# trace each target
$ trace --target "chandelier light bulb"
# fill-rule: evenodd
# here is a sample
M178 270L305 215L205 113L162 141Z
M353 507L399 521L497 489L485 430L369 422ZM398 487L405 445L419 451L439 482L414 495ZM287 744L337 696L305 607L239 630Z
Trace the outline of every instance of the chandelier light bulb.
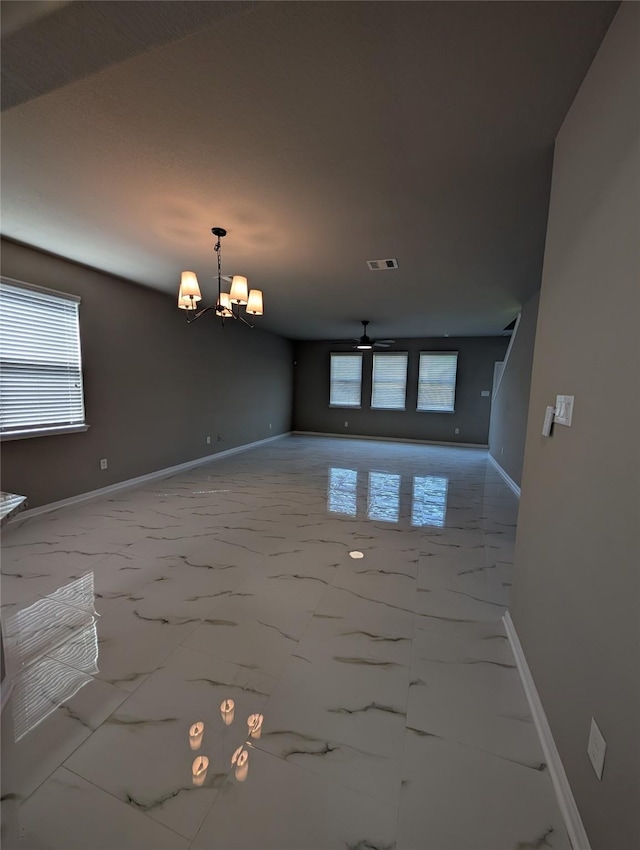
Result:
M200 301L202 297L199 286L196 274L191 271L183 271L181 274L181 282L179 292L179 299L186 297L184 296L193 297L193 301Z
M263 295L261 290L252 289L249 293L246 309L247 313L255 316L259 316L263 315Z
M229 295L231 302L240 305L246 305L248 301L248 283L246 277L239 275L234 275L232 279L231 289Z
M225 292L221 292L219 296L217 304L224 309L218 313L224 317L232 317L232 308L229 293Z

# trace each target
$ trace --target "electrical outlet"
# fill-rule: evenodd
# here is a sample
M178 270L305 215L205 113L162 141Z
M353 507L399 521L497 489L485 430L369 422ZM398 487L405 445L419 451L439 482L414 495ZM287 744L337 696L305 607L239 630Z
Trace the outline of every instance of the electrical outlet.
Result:
M458 435L460 431L459 427L454 429L454 434Z
M502 445L500 453L502 456L504 453L504 448Z
M348 421L345 421L344 423L344 427L348 427Z
M107 458L104 458L100 460L100 469L103 470L107 470L108 466L108 462Z
M606 742L599 728L596 723L592 717L587 752L598 780L602 780L603 769L606 751Z
M269 423L269 429L272 430L272 423Z
M481 397L490 397L490 391L488 390L485 390L481 391Z
M212 437L208 436L206 438L206 443L209 444L211 443L211 438Z

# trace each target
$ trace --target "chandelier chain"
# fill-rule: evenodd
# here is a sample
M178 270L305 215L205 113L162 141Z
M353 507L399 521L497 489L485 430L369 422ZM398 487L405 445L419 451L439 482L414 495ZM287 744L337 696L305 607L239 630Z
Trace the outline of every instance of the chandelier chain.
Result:
M224 313L220 304L221 290L221 236L218 236L214 249L217 255L217 270L218 292L218 300L216 306L216 313L221 314L222 321L224 326Z

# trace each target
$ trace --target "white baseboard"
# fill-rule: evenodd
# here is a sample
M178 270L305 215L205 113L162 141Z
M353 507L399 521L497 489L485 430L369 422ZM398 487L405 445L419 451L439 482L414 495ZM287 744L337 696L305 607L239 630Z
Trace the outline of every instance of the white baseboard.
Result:
M239 446L210 455L170 467L161 469L141 476L115 483L111 485L48 504L22 511L7 523L6 528L19 525L29 518L87 501L97 499L118 491L138 486L152 480L166 477L240 453L288 436L292 432L285 432L278 435Z
M326 432L304 431L300 431L296 430L291 432L293 436L314 436L325 437L355 439L374 441L384 441L404 443L424 445L445 446L469 448L482 449L488 449L488 445L484 444L436 441L415 439L353 434L342 434Z
M541 744L544 756L554 788L559 806L573 850L592 850L572 792L539 695L518 636L508 610L502 619L516 663Z
M521 494L521 489L506 472L495 459L490 453L488 456L489 460L493 465L505 481L510 488L515 494L519 499Z

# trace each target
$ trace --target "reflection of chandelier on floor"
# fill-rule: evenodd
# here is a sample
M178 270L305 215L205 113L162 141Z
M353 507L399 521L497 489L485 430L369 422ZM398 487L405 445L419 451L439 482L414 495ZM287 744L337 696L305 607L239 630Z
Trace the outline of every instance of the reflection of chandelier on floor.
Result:
M198 304L202 298L196 274L192 271L182 271L178 298L178 308L187 311L187 322L191 323L210 310L215 310L216 315L223 320L227 318L238 319L250 327L254 327L254 317L263 315L263 295L261 290L255 289L248 291L248 285L247 278L241 275L233 275L229 292L223 292L221 286L222 277L221 272L221 238L225 236L227 232L223 227L213 227L211 231L217 239L214 249L217 255L217 266L218 298L216 304L199 309ZM246 314L252 317L250 322L240 313L243 307Z
M243 744L236 748L231 759L231 767L235 768L234 775L237 782L244 782L248 776L249 762L249 749L252 745L249 738L258 739L262 736L263 714L250 714L247 720L247 738ZM209 757L199 754L192 763L192 781L195 786L199 787L203 786L206 780L209 763ZM203 721L197 721L189 728L189 744L192 751L201 749L204 737L205 725ZM235 702L231 699L224 699L220 706L221 717L225 727L233 724L235 712Z

